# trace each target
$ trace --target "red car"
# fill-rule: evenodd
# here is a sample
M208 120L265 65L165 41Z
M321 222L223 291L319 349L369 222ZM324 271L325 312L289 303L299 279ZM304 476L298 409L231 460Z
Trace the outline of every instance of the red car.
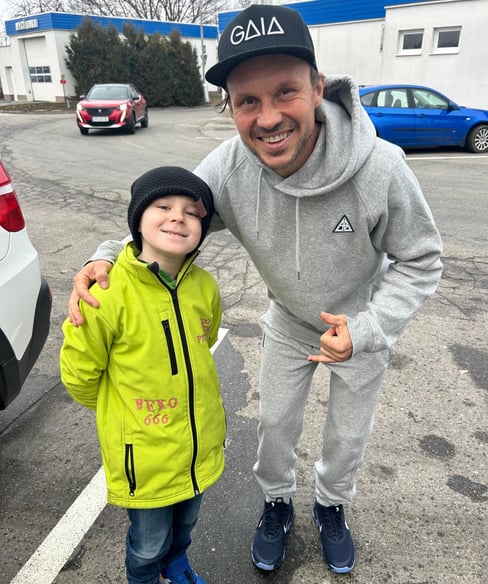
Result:
M82 135L87 135L90 129L124 129L130 133L134 134L136 124L140 123L143 128L148 127L148 110L146 100L138 88L132 84L94 84L86 96L81 96L76 108L77 124Z

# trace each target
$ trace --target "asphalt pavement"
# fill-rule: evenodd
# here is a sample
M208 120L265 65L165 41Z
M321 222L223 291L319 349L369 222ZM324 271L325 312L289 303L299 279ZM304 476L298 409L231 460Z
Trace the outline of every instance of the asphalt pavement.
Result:
M259 403L258 370L261 332L259 320L267 305L266 290L242 247L226 232L212 235L204 246L200 262L214 273L220 285L224 307L223 325L229 332L215 355L227 413L226 469L222 478L206 493L190 554L194 567L209 584L319 584L345 582L352 584L484 584L488 537L487 518L488 483L486 410L488 383L487 315L488 265L488 230L475 232L460 218L469 208L457 195L468 183L481 216L487 214L486 160L468 157L464 166L443 162L442 158L428 165L413 159L409 163L432 195L433 213L444 204L452 209L451 218L438 224L445 240L444 273L439 289L410 324L398 344L377 411L375 428L358 479L357 496L345 512L357 547L357 565L350 575L331 574L321 560L319 538L311 516L314 497L313 465L319 453L322 425L327 409L327 370L320 367L308 402L304 432L297 451L298 490L295 497L296 522L287 539L287 555L284 565L271 575L254 569L250 560L250 542L262 509L262 497L252 475L257 443L256 431ZM25 541L15 526L15 542L9 536L9 526L25 517L30 505L38 508L39 521L54 525L58 518L41 511L47 503L35 493L65 493L62 474L50 475L49 465L60 459L75 498L100 466L92 417L67 397L54 370L35 370L28 383L35 385L40 399L19 419L14 415L0 436L0 489L24 491L24 480L32 483L27 500L13 504L3 497L2 533L9 555L0 551L0 584L7 584L40 542L33 542L28 550L18 546ZM54 252L45 245L56 267L50 279L68 278L97 242L121 227L111 222L110 213L124 214L125 203L97 199L89 206L90 195L51 193L49 201L41 191L24 202L26 215L40 218L32 234L41 240L41 229L50 229L54 241L59 235L59 217L76 214L76 221L70 223L70 238L84 249L64 248L60 240ZM124 581L124 534L128 522L123 511L107 505L55 580L56 584L107 584ZM230 118L213 115L200 126L199 133L217 142L235 133ZM57 436L59 445L46 451L38 437ZM54 316L59 327L65 300ZM39 525L26 523L25 530L37 531ZM467 176L467 164L476 170ZM52 345L46 350L53 353L59 347ZM69 445L69 460L63 447ZM442 196L436 192L442 182Z

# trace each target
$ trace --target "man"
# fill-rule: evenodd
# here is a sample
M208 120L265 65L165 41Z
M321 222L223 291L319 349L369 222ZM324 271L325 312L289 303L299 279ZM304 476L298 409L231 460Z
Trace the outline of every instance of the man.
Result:
M304 411L314 372L320 362L330 369L329 399L320 459L315 463L316 493L312 516L319 529L324 562L334 573L351 572L355 563L354 544L344 516L343 505L351 502L355 494L355 480L373 425L374 411L394 346L405 326L436 288L441 275L441 240L416 178L409 169L399 148L376 138L374 128L360 103L356 83L347 76L327 78L318 72L313 44L307 27L297 12L282 6L253 5L237 15L224 30L218 46L219 62L205 74L208 81L223 88L239 135L221 144L194 171L210 185L218 218L245 247L269 289L270 307L263 320L264 335L260 379L259 446L254 472L266 498L252 546L252 560L259 569L270 571L279 567L285 558L285 540L294 518L292 497L296 490L295 449L302 431ZM91 302L86 285L94 279L107 284L107 262L92 261L75 278L75 290L70 301L71 319L80 324L77 302L80 296ZM115 260L121 243L108 241L100 247L93 259Z

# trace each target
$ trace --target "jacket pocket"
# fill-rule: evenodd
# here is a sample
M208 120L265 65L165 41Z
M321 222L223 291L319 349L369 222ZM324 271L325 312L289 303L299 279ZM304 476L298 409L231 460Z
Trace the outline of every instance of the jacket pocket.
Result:
M171 366L171 371L172 375L177 375L178 371L176 356L174 345L169 322L168 320L163 320L161 324L162 324L166 340L167 347Z
M125 471L128 482L129 488L129 492L130 496L134 496L136 488L136 476L134 460L133 444L125 444Z

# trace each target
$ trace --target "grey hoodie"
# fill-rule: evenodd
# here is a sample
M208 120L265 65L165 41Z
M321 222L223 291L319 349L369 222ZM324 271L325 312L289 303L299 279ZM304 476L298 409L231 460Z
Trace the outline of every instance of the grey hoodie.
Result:
M294 322L309 328L316 344L325 327L320 317L320 311L346 314L355 354L362 351L374 352L392 348L407 323L428 296L434 293L441 275L441 241L430 210L415 177L407 165L401 149L376 137L374 128L360 103L357 87L352 77L327 77L327 90L315 116L323 125L315 149L305 165L289 177L283 178L265 166L242 142L239 136L225 142L204 159L195 172L208 183L213 193L215 208L221 221L245 247L268 288L270 298L281 314L281 327L289 320L291 332Z
M407 165L401 149L376 137L374 128L360 103L356 82L348 76L328 76L324 99L315 114L322 127L315 149L304 166L291 176L283 178L262 164L237 136L223 143L205 158L195 171L211 187L216 212L211 229L227 227L245 247L268 288L272 311L284 332L317 346L325 326L320 317L320 311L346 315L355 353L392 350L403 329L427 298L435 292L442 271L441 256L442 244L431 213L416 178ZM111 241L101 245L92 259L115 259L123 244Z

